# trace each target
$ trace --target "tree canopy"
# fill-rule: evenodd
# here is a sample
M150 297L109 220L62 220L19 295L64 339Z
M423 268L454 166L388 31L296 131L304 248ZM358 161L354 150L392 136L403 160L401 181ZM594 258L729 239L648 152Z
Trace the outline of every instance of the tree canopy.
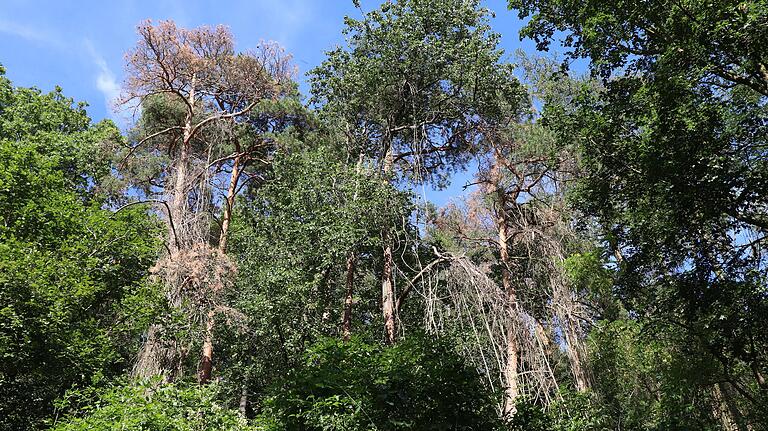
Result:
M481 0L391 0L382 3L343 20L344 44L330 50L306 78L310 93L302 95L291 56L273 41L241 49L227 26L184 28L171 21L138 23L136 44L125 54L126 72L118 105L136 115L123 131L110 121L92 122L84 102L76 103L59 88L49 93L13 85L0 67L0 365L0 430L541 430L697 430L758 431L768 429L768 269L766 258L768 222L768 3L764 0L716 1L507 0L506 5L525 22L519 36L557 54L505 53L499 41L509 34ZM416 188L443 188L461 179L465 190L441 207L417 197Z

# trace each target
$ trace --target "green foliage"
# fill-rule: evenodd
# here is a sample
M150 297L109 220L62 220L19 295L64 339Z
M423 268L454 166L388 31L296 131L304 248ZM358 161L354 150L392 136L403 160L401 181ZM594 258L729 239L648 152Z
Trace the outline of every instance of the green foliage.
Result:
M445 174L466 162L475 142L479 120L490 121L515 112L525 104L522 88L512 74L511 66L501 63L502 51L497 47L500 35L491 31L489 23L490 12L476 0L407 0L383 3L380 8L367 13L361 21L345 17L347 47L330 51L322 65L311 72L312 99L333 116L344 120L353 153L360 152L376 160L383 161L389 156L404 178L418 182L431 181L444 186Z
M606 78L603 94L585 94L570 117L570 128L581 140L583 169L576 200L580 208L600 224L607 254L617 256L615 290L629 312L641 317L657 334L682 334L663 348L675 361L697 363L702 358L716 362L687 382L695 387L664 400L665 408L676 404L673 417L685 421L691 408L699 410L692 416L701 417L711 413L710 406L685 404L699 391L710 393L718 380L739 389L731 398L737 422L743 413L754 427L765 414L768 337L763 329L768 325L766 246L768 171L765 154L768 137L768 77L766 73L768 4L763 0L740 1L614 2L558 0L511 0L509 5L531 19L523 31L545 50L561 30L571 58L590 58L592 71ZM669 373L654 375L666 385L691 376Z
M421 336L411 336L392 347L367 344L356 339L346 343L332 339L323 340L308 351L303 364L291 372L282 384L273 388L271 396L267 400L263 416L274 420L273 429L298 430L447 430L486 430L497 429L496 408L492 394L485 389L476 371L466 366L461 358L444 342Z
M128 210L115 215L100 208L105 200L96 193L95 175L110 168L99 164L95 149L100 139L117 133L109 123L91 126L81 107L71 107L71 100L63 98L59 91L44 96L34 89L11 88L7 81L1 81L4 88L0 113L0 241L0 356L4 364L0 371L0 389L4 397L0 410L0 429L34 429L53 409L52 401L73 385L89 383L100 375L114 375L122 373L133 348L140 322L127 314L131 302L142 301L145 309L152 299L152 290L141 285L155 256L157 244L146 234L156 228L151 218L137 210Z
M517 411L507 424L509 431L594 431L612 429L623 429L624 424L619 428L613 428L608 420L608 416L601 409L601 404L596 398L594 393L589 392L583 393L561 390L557 395L557 400L545 409L530 399L520 399L516 405Z
M129 431L243 431L259 429L251 425L235 411L228 409L217 400L217 386L212 384L203 386L182 383L164 384L157 381L143 381L108 388L95 395L86 391L68 393L68 402L73 403L80 399L84 398L88 401L77 413L57 421L51 430L58 431L109 431L117 429Z
M503 429L532 431L730 429L761 431L768 425L768 157L768 0L507 0L527 22L521 33L546 51L558 37L566 50L566 63L586 57L596 80L561 77L552 61L520 56L527 92L513 74L480 0L404 0L385 2L359 19L345 18L346 46L334 50L309 74L316 114L303 106L293 82L245 115L205 122L190 143L192 164L216 171L203 188L190 187L189 199L210 196L211 224L227 203L217 197L237 152L243 171L227 253L237 262L237 283L225 286L213 302L216 382L210 385L124 381L148 324L163 314L163 327L191 371L202 325L172 306L147 277L160 249L157 220L138 205L113 213L116 204L141 196L161 198L187 118L199 123L219 109L235 113L254 88L250 68L205 80L237 84L216 101L201 90L193 113L166 89L142 99L142 117L125 140L112 122L92 123L84 107L56 91L16 87L0 73L0 429L109 430L386 430ZM522 397L507 424L498 419L498 394L490 393L477 373L495 374L504 357L473 362L466 346L488 342L458 319L438 323L453 340L412 335L425 304L416 297L396 310L407 337L392 346L380 346L383 246L395 245L397 291L418 293L421 286L404 286L422 264L415 261L432 245L469 258L492 278L498 275L495 252L482 237L493 222L493 197L485 196L468 208L478 220L467 223L459 208L446 208L437 222L468 234L462 239L439 227L424 236L414 225L413 197L397 188L405 182L445 185L451 174L475 158L479 165L502 162L513 173L499 178L500 189L517 187L514 210L544 230L551 228L538 209L554 211L551 223L570 227L577 216L585 234L559 238L557 251L535 236L512 252L520 306L536 319L559 305L541 286L565 286L585 308L570 310L588 332L586 361L591 388L578 394L564 389L571 378L565 339L553 318L547 327L554 342L541 350L561 388L544 387L552 403ZM347 261L353 256L353 340L337 341L347 285ZM575 175L570 201L578 212L553 204ZM445 273L431 278L430 294L453 280ZM536 191L521 186L527 175L540 178ZM240 397L251 422L231 408ZM526 370L530 349L524 344L519 369Z
M509 8L517 10L520 18L530 18L520 35L534 39L540 50L548 50L553 40L560 38L572 58L584 57L591 59L593 68L603 76L608 77L616 70L626 66L629 71L655 71L657 67L670 67L685 73L686 78L698 79L700 73L712 74L727 81L736 78L738 82L763 92L767 89L765 79L758 71L765 66L768 31L765 25L768 3L764 0L733 1L729 0L684 0L672 2L657 0L642 2L631 0L621 0L608 3L598 0L508 0Z
M234 220L232 250L238 261L239 275L231 303L248 318L249 334L233 335L236 341L225 348L232 363L237 365L236 375L250 374L254 385L262 386L271 382L281 372L286 372L317 337L338 334L345 288L345 261L350 251L358 254L355 282L355 301L354 320L355 332L367 330L364 320L376 319L379 295L374 276L381 254L380 228L386 224L396 225L409 215L409 195L398 191L370 174L367 166L351 166L343 162L338 153L320 141L315 149L302 147L276 155L272 168L273 176L268 183L244 196Z

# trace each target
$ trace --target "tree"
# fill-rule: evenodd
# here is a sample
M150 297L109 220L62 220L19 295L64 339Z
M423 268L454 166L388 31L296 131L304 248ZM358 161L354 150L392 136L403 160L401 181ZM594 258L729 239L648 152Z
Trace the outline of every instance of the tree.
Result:
M658 330L671 327L683 332L690 346L678 353L689 357L703 353L720 365L696 383L715 392L724 384L732 405L743 405L727 420L740 430L760 424L765 405L768 340L761 329L767 322L765 233L766 173L765 159L768 88L766 37L767 5L764 1L612 2L533 1L517 0L508 3L532 19L522 34L533 38L545 50L559 29L566 32L563 40L571 58L588 57L593 71L606 79L606 92L599 97L585 97L572 122L582 142L585 175L580 186L580 207L602 225L606 251L618 266L617 289L626 307ZM749 416L745 424L737 419L742 414Z
M571 254L580 250L587 241L572 228L573 215L565 201L565 193L576 175L575 143L557 139L554 126L565 113L574 110L573 96L594 84L589 80L560 76L551 61L520 56L520 68L529 87L531 105L525 110L499 102L499 110L507 113L503 120L485 122L475 178L471 185L477 187L463 205L449 204L435 219L430 233L452 262L444 274L446 291L436 290L434 302L446 297L444 312L438 307L432 307L445 315L427 318L445 325L471 328L468 341L462 342L491 382L505 388L503 410L505 415L512 415L521 399L537 399L547 406L558 397L557 391L563 377L583 393L589 386L588 366L583 340L583 324L590 319L580 302L585 293L567 279L563 263ZM564 349L568 359L565 369L573 376L557 375L556 345ZM433 329L446 331L437 324ZM536 104L542 107L540 111L533 109Z
M491 31L488 22L489 12L474 1L409 0L385 3L377 10L367 13L362 20L346 18L344 33L348 38L348 46L327 53L327 59L311 73L313 101L342 121L348 149L353 159L360 157L374 161L381 179L396 184L401 180L443 184L446 173L461 166L469 156L478 136L478 116L489 117L495 107L484 102L487 98L505 97L511 102L520 99L520 89L508 68L500 64L501 50L497 48L499 36ZM384 257L381 298L386 340L392 344L398 335L393 245L389 227L382 230Z
M225 27L180 29L171 21L160 22L156 27L148 21L138 26L139 40L136 47L127 54L127 76L122 104L144 108L135 141L124 156L142 162L135 154L168 155L158 164L159 170L145 179L145 188L150 194L149 201L158 203L168 229L167 255L159 262L158 272L164 279L168 300L176 309L191 301L193 315L200 314L205 323L198 380L205 383L211 378L213 347L212 337L217 298L229 280L231 265L225 254L235 197L249 180L252 185L258 182L260 168L267 164L273 141L269 134L285 128L287 113L276 114L275 104L290 95L294 88L288 56L275 44L266 42L250 53L235 53L233 37ZM160 344L158 327L154 327L139 359L138 374L168 373L169 356L176 355ZM218 233L212 242L211 225L218 223Z
M121 139L117 129L109 120L94 125L85 113L84 104L75 105L58 89L46 95L34 88L15 87L0 74L0 197L0 358L0 390L4 396L0 411L0 429L39 429L54 410L53 401L75 385L100 384L100 379L120 375L127 367L140 331L145 329L142 320L152 313L154 296L146 280L149 267L156 256L156 243L152 234L158 227L155 219L134 208L116 215L102 207L109 201L101 191L100 175L110 170L109 159L98 154L101 141ZM143 302L143 309L133 310L134 302Z
M382 225L392 225L410 213L409 195L398 191L356 166L348 164L334 140L327 140L322 133L308 137L306 142L287 143L274 157L272 174L264 185L243 195L233 228L232 251L239 268L238 279L230 303L246 317L232 326L239 335L233 337L227 348L228 374L249 375L249 392L261 392L283 374L296 367L306 349L320 337L351 336L353 331L363 338L378 324L376 309L378 295L374 275L381 265L381 246L379 232ZM354 291L345 264L349 258L349 250L355 250ZM382 212L384 205L394 206ZM355 302L355 315L350 306Z
M247 420L222 404L217 398L217 385L198 386L180 383L165 384L150 380L124 384L117 384L100 391L81 391L68 393L67 403L80 404L82 410L58 420L52 429L58 431L106 431L116 429L142 431L253 431L263 428L250 425Z

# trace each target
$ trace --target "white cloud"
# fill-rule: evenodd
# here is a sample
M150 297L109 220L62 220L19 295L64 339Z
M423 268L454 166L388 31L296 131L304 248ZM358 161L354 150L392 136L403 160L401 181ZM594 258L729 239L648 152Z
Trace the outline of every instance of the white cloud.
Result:
M114 74L104 59L96 50L93 44L89 39L85 39L84 44L92 60L98 71L95 80L96 87L103 95L109 117L119 125L124 125L127 120L125 113L117 110L115 104L120 95L122 89Z
M31 26L8 21L0 18L0 33L3 33L24 39L28 41L46 44L58 48L62 48L64 45L60 38L58 38L46 32Z
M313 0L284 0L279 2L271 1L256 3L264 16L268 16L269 27L275 32L275 36L277 40L286 45L292 44L297 35L308 23L311 19L316 5Z

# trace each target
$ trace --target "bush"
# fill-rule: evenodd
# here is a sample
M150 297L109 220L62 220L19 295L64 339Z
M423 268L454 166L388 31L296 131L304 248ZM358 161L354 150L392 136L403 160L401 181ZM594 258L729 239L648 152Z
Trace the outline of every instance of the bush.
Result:
M227 408L217 401L216 395L217 389L216 385L200 386L196 384L164 384L157 381L146 381L113 387L94 397L82 407L78 409L78 414L69 416L53 426L53 431L109 431L117 429L127 431L215 431L243 431L256 429L235 411ZM74 399L90 398L87 392L69 392L68 397L70 404Z
M332 339L324 340L310 349L302 366L288 376L282 384L275 386L266 401L262 419L271 423L270 428L278 430L491 430L499 427L494 396L484 386L476 372L465 365L460 357L444 342L421 336L412 336L392 347L367 344L355 339L346 343Z

